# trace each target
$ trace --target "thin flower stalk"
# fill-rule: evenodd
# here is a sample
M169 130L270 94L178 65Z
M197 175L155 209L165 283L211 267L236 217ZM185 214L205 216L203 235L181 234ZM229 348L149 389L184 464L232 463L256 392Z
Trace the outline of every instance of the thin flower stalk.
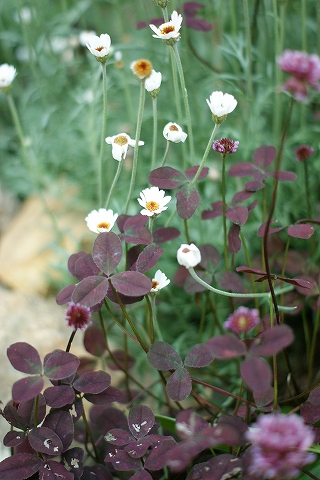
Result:
M249 10L249 4L248 0L243 0L244 15L245 19L246 43L246 56L247 58L246 75L247 97L249 102L251 103L253 96L252 68L252 56L251 33L251 26Z
M166 148L163 159L161 165L162 168L164 166L167 159L167 158L169 151L171 142L168 139L167 141Z
M213 130L210 138L205 151L199 167L196 174L191 183L192 185L195 184L203 168L209 153L212 147L213 141L220 125L216 123Z
M115 187L118 181L122 167L123 161L121 160L118 164L116 173L109 191L107 199L105 205L106 210L108 206L108 205Z
M106 130L107 116L107 88L106 67L106 63L101 63L102 72L103 80L103 112L102 127L100 145L100 151L98 167L97 171L98 173L98 189L99 194L98 199L99 203L97 204L102 207L103 191L103 187L105 184L103 176L103 151L105 143ZM108 185L105 186L108 188Z
M157 97L152 97L153 120L153 138L152 153L151 168L151 172L155 167L156 158L157 146L157 135L158 125L157 104Z
M118 320L113 314L106 300L107 299L104 299L104 303L109 314L113 320L117 325L123 332L126 336L130 337L135 343L139 344L139 341L124 328Z
M225 164L226 154L222 154L222 181L221 185L222 193L222 199L223 219L223 223L224 245L224 255L225 267L227 271L229 269L228 256L227 234L226 215L226 190L225 169Z
M188 98L188 94L187 89L185 83L184 75L178 48L176 42L172 48L174 53L178 69L183 99L184 101L185 111L186 117L190 148L190 161L194 163L194 144L192 127L190 110Z
M156 296L152 294L150 300L152 312L152 320L154 328L157 334L158 339L159 341L163 341L163 337L160 329L159 324L157 320L156 309L155 300L156 302Z
M137 121L135 138L136 142L134 149L131 180L130 182L129 191L125 207L125 213L127 213L129 205L132 195L135 183L137 168L138 160L139 144L141 129L143 115L145 100L145 93L146 91L144 85L144 81L141 81L140 86L140 95L138 113Z
M198 283L214 293L224 296L236 298L270 298L272 292L262 293L252 293L250 292L243 294L232 292L228 292L221 290L215 288L208 284L199 277L196 273L193 267L189 267L188 270L195 281L199 282ZM293 285L288 286L274 290L274 295L280 295L281 293L285 293L293 290Z
M320 321L320 308L318 308L316 317L314 325L314 329L312 337L312 340L308 362L308 386L311 387L313 378L313 368L315 352L317 341L317 333L319 329Z

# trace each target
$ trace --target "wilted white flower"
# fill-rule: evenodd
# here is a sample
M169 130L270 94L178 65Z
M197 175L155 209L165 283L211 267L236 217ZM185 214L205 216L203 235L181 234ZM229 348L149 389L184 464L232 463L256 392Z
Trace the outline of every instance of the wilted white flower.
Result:
M119 134L111 137L107 137L105 140L107 144L112 144L112 155L114 159L120 162L120 161L126 157L128 146L130 146L134 147L136 143L136 140L131 139L130 136L125 133L121 133ZM139 141L139 146L140 146L144 145L144 141Z
M186 244L182 244L178 250L177 255L177 259L179 264L187 268L195 267L201 260L201 254L199 249L192 242L190 245Z
M111 209L107 210L101 207L98 211L94 210L88 214L88 215L85 219L87 223L88 228L95 233L108 232L112 229L118 217L118 214L114 214Z
M209 99L206 100L216 123L221 123L225 119L226 115L232 112L236 108L237 104L237 100L233 96L229 94L225 94L220 91L216 91L211 94Z
M152 36L163 40L170 45L172 45L180 39L180 35L179 31L181 27L182 21L182 16L175 11L173 11L171 17L170 21L162 24L158 27L152 24L149 25L154 32L156 34Z
M152 63L147 59L138 59L140 60L133 61L130 66L131 69L136 76L141 80L145 79L150 76L153 70L152 67Z
M88 42L86 45L90 52L95 56L97 60L102 62L106 61L107 58L110 53L111 49L111 40L109 35L107 34L101 34L100 37L94 35L90 37Z
M161 83L162 79L162 75L161 72L157 72L153 69L150 75L150 76L145 79L145 81L144 85L146 90L151 93L155 91L158 93Z
M171 196L165 196L165 191L161 190L157 187L150 187L152 188L147 188L140 192L140 198L138 198L138 203L144 208L139 212L143 215L149 216L158 215L169 207L164 206L171 200Z
M96 32L92 30L83 30L85 31L81 31L79 35L79 41L80 45L85 46L87 46L87 44L90 44L91 39L96 36Z
M186 139L188 135L184 132L183 132L181 127L178 124L170 122L164 127L163 134L166 139L174 143L185 142Z
M14 79L17 74L17 72L14 66L10 65L9 65L5 63L5 64L0 65L0 88L3 89L10 87Z
M166 286L171 282L161 270L157 270L153 279L152 280L152 287L150 291L151 292L157 292Z

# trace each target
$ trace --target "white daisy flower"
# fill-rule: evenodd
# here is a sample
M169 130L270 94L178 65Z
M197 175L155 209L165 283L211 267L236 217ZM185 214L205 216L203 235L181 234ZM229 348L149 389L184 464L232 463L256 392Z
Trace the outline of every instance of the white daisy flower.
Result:
M166 139L174 143L185 142L186 139L188 135L184 132L183 132L181 127L178 124L170 122L164 127L163 134Z
M150 187L152 188L147 188L140 192L140 198L138 198L138 202L143 208L140 213L149 217L160 214L160 213L169 207L164 206L171 200L171 196L165 196L165 191L161 190L157 187Z
M162 79L162 75L161 72L157 72L154 70L153 69L150 75L150 76L145 79L145 83L144 84L145 88L148 92L152 92L159 89L161 84Z
M131 69L136 76L141 80L148 78L151 74L153 70L152 67L152 63L147 59L138 59L140 60L133 61L130 66Z
M98 58L102 59L107 57L110 53L111 49L111 40L109 35L107 34L101 34L100 37L93 35L88 39L88 43L86 45L90 52L98 59Z
M115 160L120 161L125 158L127 154L128 146L134 147L136 143L136 140L131 139L130 136L125 133L120 133L120 134L110 137L105 138L106 143L112 145L112 155ZM139 141L139 146L145 145L143 141Z
M181 27L182 21L182 16L175 11L173 11L171 17L170 21L162 24L158 27L152 24L149 25L152 30L154 31L155 35L153 35L154 38L158 38L163 40L170 44L173 40L173 44L177 42L180 38L180 34L179 31Z
M114 214L111 209L107 210L101 207L98 211L94 210L88 214L88 215L85 219L87 223L88 228L95 233L108 232L112 229L118 217L118 214Z
M216 120L222 117L224 117L235 109L237 105L237 100L232 96L234 95L226 94L220 91L216 91L211 94L209 99L206 100L216 122L217 123L222 123Z
M157 270L153 279L152 280L152 287L150 291L151 292L157 292L166 286L171 282L161 270Z
M199 249L193 244L187 245L189 244L182 244L178 250L177 255L177 259L179 264L187 268L195 267L201 260L201 254Z
M10 86L14 79L17 74L17 72L14 66L10 65L9 65L5 63L5 64L0 65L0 88L6 88Z
M84 47L88 45L93 37L96 37L96 32L92 30L84 30L80 32L79 37L79 41L80 45L84 46Z

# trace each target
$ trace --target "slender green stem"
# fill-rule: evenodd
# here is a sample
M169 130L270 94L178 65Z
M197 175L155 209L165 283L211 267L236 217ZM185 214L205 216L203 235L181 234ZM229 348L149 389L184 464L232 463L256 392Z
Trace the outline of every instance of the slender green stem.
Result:
M200 284L209 290L213 292L224 296L238 298L270 298L271 293L252 293L250 292L243 294L231 292L227 292L222 290L217 289L208 284L199 277L198 276L193 268L188 268L189 272L192 277ZM274 290L274 294L276 295L293 290L293 286L290 285L280 289Z
M35 399L34 410L34 427L35 429L38 425L38 415L39 399L39 395L37 395Z
M250 20L249 9L249 5L248 0L243 0L244 14L245 20L246 42L246 51L247 65L246 78L247 96L250 103L252 102L253 96L252 70L252 56L251 33Z
M108 312L113 320L122 331L136 343L139 344L139 341L125 329L114 315L111 310L108 304L104 298L104 303L108 311Z
M247 265L251 268L251 261L247 244L245 237L243 234L242 230L240 228L240 237L244 251ZM256 293L256 284L254 281L254 277L252 273L250 275L251 283L253 287L254 293ZM258 308L258 301L259 300L255 299L255 308L259 309Z
M188 133L189 138L190 150L190 161L192 165L195 159L194 146L193 133L192 126L190 109L189 105L187 88L186 88L183 70L177 44L174 44L173 49L178 69L180 80L182 95L184 102L186 116Z
M157 334L158 338L158 340L163 341L163 337L157 320L156 309L156 304L155 306L156 299L156 295L150 295L150 300L152 311L152 317L154 328Z
M98 177L98 189L99 195L98 199L99 203L98 202L99 207L102 206L103 198L103 187L106 183L103 178L103 152L105 144L106 131L107 113L107 86L106 67L106 63L101 63L102 72L103 80L103 111L102 126L100 144L100 149L99 162L97 171Z
M310 354L308 364L308 386L311 386L313 377L313 367L315 351L316 346L318 337L317 338L318 329L319 331L320 317L320 308L318 308L315 322L314 329L312 337L312 341L310 350Z
M73 340L77 331L77 329L73 330L71 334L66 348L66 352L69 352L70 351Z
M152 152L151 171L155 168L156 159L157 145L157 132L158 128L157 113L157 97L152 97L153 117L153 139Z
M198 178L200 174L205 163L211 148L212 148L213 141L220 125L216 123L213 130L210 138L205 151L199 167L196 174L191 183L193 185L194 185Z
M117 171L109 191L107 199L105 204L105 208L107 208L112 195L114 189L118 181L122 167L123 161L123 159L121 159L121 160L118 164Z
M148 295L146 295L145 298L147 303L149 320L149 329L150 343L153 344L154 342L154 329L153 318L153 314L152 307L150 299Z
M190 244L191 242L189 232L188 226L188 222L185 218L184 220L184 226L186 238L187 243Z
M305 161L303 161L304 171L304 176L305 192L305 196L307 204L307 216L308 218L312 218L312 212L310 198L311 189L309 185L309 176L308 167L308 163L305 159Z
M223 218L223 222L224 244L224 251L225 269L227 270L229 269L228 258L228 254L227 235L226 214L226 191L225 170L225 164L226 154L223 154L222 157L222 200Z
M89 438L93 448L95 455L96 462L97 461L99 461L99 454L95 444L95 442L89 426L86 415L84 406L83 409L82 418L85 426L86 432Z
M302 22L301 29L301 42L302 50L306 52L307 50L307 40L306 21L307 17L306 0L301 0L301 24Z
M136 129L135 142L133 160L131 180L127 199L125 209L125 213L127 213L129 205L132 195L135 184L135 182L137 171L139 144L141 129L143 116L145 100L145 90L144 81L141 81L140 86L140 97L139 102L137 122Z
M171 143L168 139L167 142L166 148L163 159L161 165L162 168L165 164L168 154Z

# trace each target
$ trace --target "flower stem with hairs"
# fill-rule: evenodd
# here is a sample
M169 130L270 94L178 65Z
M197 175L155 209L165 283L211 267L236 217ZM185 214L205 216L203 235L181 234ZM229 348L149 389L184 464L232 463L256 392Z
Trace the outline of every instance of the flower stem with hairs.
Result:
M220 124L215 123L215 125L208 143L202 159L199 167L194 178L193 179L191 183L193 185L195 184L200 174L205 163L213 143L215 136L220 125Z

